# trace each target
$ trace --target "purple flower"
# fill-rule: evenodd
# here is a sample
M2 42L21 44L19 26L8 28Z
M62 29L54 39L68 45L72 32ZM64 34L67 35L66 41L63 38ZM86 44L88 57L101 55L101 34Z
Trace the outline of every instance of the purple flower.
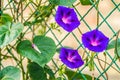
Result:
M83 34L82 37L82 41L84 46L90 50L96 52L101 52L106 49L109 41L109 38L108 38L100 31L96 29L91 31L90 31Z
M61 6L58 6L58 7L55 18L56 22L64 29L69 32L71 32L80 25L80 21L79 21L75 12L74 9Z
M59 57L63 63L67 66L72 69L77 68L83 65L84 64L83 60L82 60L80 55L79 54L77 50L74 50L65 48L61 48L60 52L60 56Z

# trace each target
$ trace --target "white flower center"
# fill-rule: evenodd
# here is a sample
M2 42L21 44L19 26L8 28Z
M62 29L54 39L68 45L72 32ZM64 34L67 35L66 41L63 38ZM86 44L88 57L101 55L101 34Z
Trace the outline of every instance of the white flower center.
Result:
M75 60L76 56L71 56L71 53L69 53L67 59L69 60L67 61L74 62L74 58Z
M70 24L70 20L69 22L70 17L63 17L62 20L65 24Z
M99 43L96 41L91 41L91 45L94 46L98 46Z

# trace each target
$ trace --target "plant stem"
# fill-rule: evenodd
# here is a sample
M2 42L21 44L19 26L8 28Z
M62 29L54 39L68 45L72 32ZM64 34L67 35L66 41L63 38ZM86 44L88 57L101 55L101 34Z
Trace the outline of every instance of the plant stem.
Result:
M99 59L98 58L94 58L97 59L103 62L107 64L107 65L111 65L110 64L103 60L99 58ZM111 68L112 68L119 73L120 73L120 71L118 71L115 67L111 66Z
M101 0L98 0L96 5L97 15L97 27L99 24L99 1ZM97 55L97 59L100 66L103 71L104 69L100 61L99 62L99 57ZM106 78L108 80L108 74L106 73L105 72ZM96 3L96 0L95 1ZM105 64L106 66L106 63Z
M99 62L99 57L97 55L97 59L100 66L103 71L104 71L104 69L100 61ZM105 76L106 74L106 80L108 80L108 75L106 71ZM105 64L106 64L106 63L105 62Z
M96 5L97 13L97 27L99 24L99 0L98 1Z
M94 80L94 72L93 70L92 76L92 80Z
M20 56L20 60L21 62L20 63L21 67L20 67L22 71L22 76L23 80L27 80L25 78L25 74L24 67L22 63L22 59L23 61L21 54Z
M74 80L73 79L77 73L78 69L79 70L78 68L72 76L70 80Z

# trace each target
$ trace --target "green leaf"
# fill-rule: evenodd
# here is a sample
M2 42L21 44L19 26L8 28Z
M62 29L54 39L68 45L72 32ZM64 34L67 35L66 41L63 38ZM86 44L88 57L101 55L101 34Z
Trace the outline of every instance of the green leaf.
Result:
M86 80L92 80L92 76L89 75L87 74L84 74L82 73L80 74L80 73L77 73L78 72L72 71L72 70L66 68L66 70L65 73L67 76L68 77L68 80L82 80L83 79L83 76L82 75L84 75L85 78L86 78ZM82 75L81 74L82 74Z
M17 49L18 53L19 53L23 56L28 58L33 61L39 64L39 66L42 61L43 61L41 57L39 56L41 56L40 53L33 49L32 46L31 42L28 40L23 40L25 41L21 41L17 46Z
M20 80L20 70L18 68L11 66L9 66L5 68L0 71L0 80Z
M55 52L60 53L60 49L63 47L60 47L55 50L57 51ZM64 46L64 48L66 48L73 49L73 48L68 46Z
M41 58L43 58L43 61L47 62L45 63L49 62L54 55L56 51L56 47L55 43L51 38L43 36L37 36L33 39L33 43L37 46L41 53ZM42 62L41 63L42 65ZM44 66L44 63L43 64Z
M108 44L107 50L109 50L115 48L115 46L116 40L114 40ZM118 39L117 42L118 46L117 46L119 49L120 45L120 39Z
M4 24L8 22L12 22L12 17L8 14L5 13L1 15L0 24L0 25Z
M60 0L49 0L49 3L53 5L58 5L60 2Z
M51 4L44 6L38 6L38 9L36 11L34 16L36 20L35 23L39 23L45 19L43 18L49 17L51 15L52 11L53 8L54 10L54 5L49 5Z
M89 1L91 0L80 0L81 4L84 5L92 5L91 1L94 2L93 0Z
M63 78L63 77L59 77L54 80L67 80Z
M60 5L67 6L71 7L69 6L73 6L71 5L77 0L60 0L59 6Z
M115 47L114 51L118 59L119 58L120 60L120 44L117 43L120 42L120 39L118 37L120 33L120 30L119 30L116 38Z
M0 28L0 48L1 48L7 45L19 36L22 31L24 27L21 23L13 23L13 24L9 22L7 23L5 24L7 25L1 25Z
M120 47L118 47L117 50L117 57L120 58Z
M49 79L47 80L55 80L54 72L53 72L51 68L50 70L50 67L46 65L44 68L44 71L47 72L45 73L49 75Z
M6 77L8 78L4 77L6 78L2 78L2 80L15 80L12 78Z
M47 78L46 74L44 70L44 68L43 68L36 63L32 62L28 64L28 71L30 75L31 79L32 80L47 80Z
M32 44L29 40L26 40L22 41L17 45L17 49L18 53L19 53L23 56L28 58L33 61L37 63L41 66L43 67L43 66L51 60L54 55L56 51L56 46L54 42L51 38L43 36L36 36L33 40L34 45L35 45L33 49Z

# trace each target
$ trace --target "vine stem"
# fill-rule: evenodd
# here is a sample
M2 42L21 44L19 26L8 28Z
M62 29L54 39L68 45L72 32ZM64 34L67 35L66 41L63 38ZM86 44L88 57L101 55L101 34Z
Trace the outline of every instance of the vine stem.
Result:
M94 71L93 69L92 76L92 80L94 80L95 76L94 78Z
M99 0L98 1L96 5L97 11L97 27L99 24ZM95 0L95 1L96 1L97 0Z
M12 6L9 4L10 9L12 16L15 22L15 15L12 9ZM9 3L9 0L8 1Z
M98 0L96 5L97 15L97 27L99 25L99 4L100 0ZM100 66L103 71L105 67L103 69L103 67L100 61L99 62L99 57L97 55L97 59ZM105 72L106 78L108 80L108 74L106 73ZM96 3L96 0L95 1ZM99 28L97 28L97 29L98 29ZM105 64L106 66L106 63Z
M107 65L111 65L105 61L101 59L96 58L94 59L98 59L98 60L103 62L107 64ZM120 73L120 71L118 71L115 67L111 66L111 68L113 68L116 72Z
M20 56L20 60L21 62L20 63L22 72L22 76L23 80L27 80L25 78L25 74L24 67L22 63L22 59L23 61L21 54Z
M100 66L103 71L104 69L100 61L99 62L99 57L97 55L97 59ZM105 76L106 74L106 79L108 80L108 75L106 71ZM106 66L106 61L105 64Z
M86 47L83 53L82 58L83 59L85 57ZM79 27L77 28L80 34L82 35L83 34Z

